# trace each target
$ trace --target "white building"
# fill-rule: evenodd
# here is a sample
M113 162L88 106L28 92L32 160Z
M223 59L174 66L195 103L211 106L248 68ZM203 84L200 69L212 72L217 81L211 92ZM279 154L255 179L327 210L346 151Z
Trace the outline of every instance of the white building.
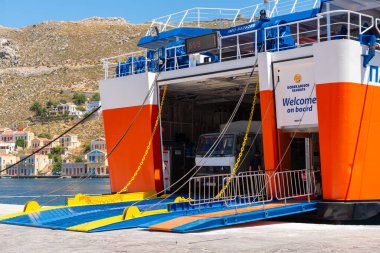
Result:
M67 113L68 111L68 115L73 116L82 116L84 112L77 110L77 106L73 103L67 103L65 104L60 104L55 107L54 110L49 112L50 115L64 115L66 111Z
M15 143L13 142L6 142L0 141L0 154L9 154L14 152L15 150Z
M87 153L87 161L86 165L87 167L88 173L95 175L105 175L109 174L108 167L107 153L105 151L99 150L94 150Z
M74 134L66 134L59 138L59 140L60 146L61 146L67 150L71 150L80 147L80 142L78 136Z
M7 166L9 166L17 162L18 158L16 156L7 154L0 154L0 175L5 174L7 174L5 170Z
M31 176L42 175L47 174L49 165L50 164L48 155L35 154L24 161L20 163L18 170L18 175L21 176ZM21 160L27 156L21 156L20 158Z
M8 132L13 130L9 128L0 128L0 135L3 133L8 131Z
M9 143L12 142L14 143L15 141L14 135L14 131L10 130L5 130L7 131L3 131L0 135L0 139L1 141Z
M101 137L91 141L90 148L91 146L91 151L96 150L106 150L106 145L105 138Z
M83 163L62 163L62 167L61 174L63 176L79 176L86 175L87 173L87 169L85 164Z
M14 140L16 143L17 139L21 139L20 138L24 139L26 146L26 148L29 148L31 145L31 143L35 136L33 132L27 131L15 131L16 132L13 132Z

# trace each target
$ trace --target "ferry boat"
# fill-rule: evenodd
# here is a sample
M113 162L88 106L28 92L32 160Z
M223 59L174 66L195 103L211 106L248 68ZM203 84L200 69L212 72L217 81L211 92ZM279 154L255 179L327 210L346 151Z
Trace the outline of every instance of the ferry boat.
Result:
M283 1L279 0L255 5L237 10L195 8L156 19L151 24L149 31L137 44L145 50L103 60L106 76L100 83L107 146L112 147L140 109L142 101L153 85L168 86L167 102L162 112L160 134L155 135L152 147L138 177L130 187L130 191L160 191L171 182L163 182L166 172L166 180L173 182L182 176L192 167L191 150L201 134L218 131L220 124L226 123L247 81L252 83L234 121L248 119L250 103L257 80L260 85L254 119L262 123L262 145L263 167L267 173L280 172L288 173L290 190L282 193L288 197L305 194L295 186L301 174L311 170L320 188L319 214L324 218L341 220L366 219L380 214L380 191L377 186L380 175L380 157L377 152L380 135L378 129L378 109L380 77L379 18L379 3L375 1L362 1L361 11L378 15L374 16L346 9L337 9L334 5L351 8L356 1ZM135 172L149 140L159 109L160 93L156 88L142 108L142 112L119 147L109 159L112 192L120 191ZM171 166L162 166L163 161Z
M163 231L190 232L254 221L303 213L325 221L365 221L380 218L380 191L377 187L380 176L378 152L380 116L380 7L378 1L304 0L257 1L254 5L239 9L195 8L179 12L153 20L146 34L138 43L142 50L104 59L104 78L100 83L105 135L107 144L112 196L89 196L79 195L68 200L67 206L42 209L36 202L28 203L23 213L0 218L1 223L37 226L78 231L95 232L125 228L140 227Z

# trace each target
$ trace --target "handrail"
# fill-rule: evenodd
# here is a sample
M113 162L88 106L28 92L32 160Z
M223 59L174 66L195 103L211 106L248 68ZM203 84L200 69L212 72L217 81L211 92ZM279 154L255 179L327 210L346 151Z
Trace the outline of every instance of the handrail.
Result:
M261 1L257 0L257 3L249 6L238 9L232 8L204 8L198 7L192 8L156 18L152 20L150 27L151 27L157 24L160 32L166 31L169 27L174 28L182 27L186 24L191 27L200 27L206 25L207 27L207 22L222 20L230 22L230 26L236 26L238 22L238 18L240 14L247 14L247 18L243 19L244 23L252 22L260 7L266 7L269 3L271 6L268 10L269 17L274 17L276 11L278 15L279 12L294 13L301 7L304 9L316 8L320 0L305 0L301 1L297 0L271 0L265 3ZM150 35L150 30L148 30L146 35ZM287 10L288 6L292 7L288 10ZM215 27L210 24L210 28ZM281 10L283 6L285 9ZM174 24L172 26L168 23Z
M355 14L359 16L359 20L361 26L362 25L361 20L362 22L362 18L360 17L366 17L370 19L371 21L371 25L365 30L360 33L363 34L373 28L375 24L375 20L373 16L366 14L354 11L348 10L332 10L334 11L330 11L317 14L317 16L321 16L324 17L324 15L330 15L331 17L331 14L347 13L348 15L348 24L351 24L350 19L351 14Z
M269 27L264 29L264 35L265 41L264 45L265 51L271 52L307 46L324 41L332 39L358 39L358 34L364 34L375 26L377 30L380 30L380 18L373 18L372 16L348 10L336 10L318 14L316 17L311 18ZM165 48L165 55L162 55L165 61L166 67L163 71L169 71L178 69L195 67L204 63L202 59L205 57L211 57L211 63L240 59L243 57L250 57L258 55L258 42L259 44L258 35L259 30L255 30L224 36L219 36L219 48L216 50L211 50L192 55L187 55L184 51L184 45ZM110 69L115 68L121 63L123 63L123 58L143 56L147 59L145 63L132 60L131 64L132 66L131 74L145 73L142 69L141 65L145 65L145 71L154 71L154 66L159 65L157 54L153 57L147 57L147 49L135 52L121 55L108 58L102 59L105 71L105 79L114 74ZM346 33L333 33L331 27L336 27L344 26L348 27ZM136 62L138 66L138 71L134 71ZM241 37L246 36L243 43ZM321 20L326 18L326 20L323 24ZM169 26L170 19L165 25ZM285 31L280 28L286 27ZM212 54L212 56L207 56L207 54ZM116 77L121 75L116 73ZM369 24L364 26L365 22ZM167 65L169 60L170 65ZM168 51L170 53L168 58ZM182 57L188 57L187 59Z
M337 25L347 25L347 34L343 34L332 36L338 38L356 39L356 37L352 36L352 27L359 27L359 34L363 34L373 28L374 24L374 19L372 16L353 11L347 10L336 10L318 14L317 16L313 18L296 21L274 26L268 27L264 29L264 33L266 38L265 45L265 51L282 50L290 48L288 47L280 47L280 39L292 37L296 43L291 47L298 47L320 42L324 39L331 39L331 29L327 29L326 37L323 37L321 33L321 28L328 27L328 28ZM304 42L300 42L300 35L310 34L314 36L310 37L316 40L315 41L306 43ZM300 32L300 25L307 24L310 26L310 22L314 21L318 22L311 28L304 32ZM340 15L347 15L347 19L344 21L331 23L331 17L337 17ZM287 31L290 32L284 35L280 34L281 27L288 27L290 31L292 26L297 32ZM275 37L268 38L268 31L275 31ZM276 48L268 48L268 44L271 40L275 44ZM352 16L358 16L358 24L351 21ZM370 24L364 29L363 22L366 20ZM321 19L325 19L324 18L328 19L325 24L321 25ZM316 36L312 34L316 32Z

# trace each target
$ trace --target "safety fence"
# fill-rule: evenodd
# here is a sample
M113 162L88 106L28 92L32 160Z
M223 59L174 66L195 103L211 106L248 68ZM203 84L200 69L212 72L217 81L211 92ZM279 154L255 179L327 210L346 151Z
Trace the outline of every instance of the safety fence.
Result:
M310 196L316 192L316 188L315 173L310 170L294 170L290 171L285 171L277 173L274 176L276 197L279 200L284 200Z
M271 191L271 183L267 174L263 173L252 173L248 174L235 176L228 185L224 192L219 197L218 194L225 185L230 175L228 174L224 174L205 176L194 177L190 179L189 186L189 197L194 200L190 201L190 205L199 205L210 204L223 201L227 203L227 205L242 205L251 204L259 202L268 202L272 200L271 194L267 194L267 187L269 187L269 191Z
M191 68L203 65L241 59L247 57L256 57L259 51L273 52L309 46L324 41L345 39L354 40L358 40L361 35L365 35L370 33L372 29L379 30L380 34L380 18L375 19L371 16L364 14L347 10L339 10L322 13L316 17L299 21L277 25L265 28L263 33L256 30L225 36L218 36L218 48L194 54L187 54L184 45L179 45L167 48L163 48L156 51L152 50L145 50L109 58L102 60L105 72L105 79L149 72L172 71L180 69Z
M274 196L279 200L286 200L304 197L309 197L317 193L316 187L315 172L308 170L296 170L294 171L286 171L273 173L259 172L244 172L234 176L221 196L218 194L224 187L230 176L229 174L222 174L192 177L189 182L189 197L191 198L190 205L197 206L211 204L220 202L224 202L229 206L249 205L257 203L266 203L272 201ZM274 183L274 188L271 187Z

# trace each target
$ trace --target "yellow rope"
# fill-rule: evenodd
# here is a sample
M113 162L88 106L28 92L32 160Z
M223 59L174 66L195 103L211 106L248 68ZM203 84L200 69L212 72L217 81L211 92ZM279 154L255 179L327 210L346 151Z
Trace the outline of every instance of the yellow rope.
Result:
M244 137L243 143L240 150L237 160L235 163L234 167L229 177L227 182L217 195L213 198L220 198L224 193L228 187L235 175L240 163L242 155L243 155L248 137L248 134L250 130L256 103L258 91L259 91L259 81L257 81L255 89L255 92L250 113L249 119Z
M167 91L167 86L164 86L164 89L161 101L160 108L158 114L149 142L147 146L144 154L139 164L139 165L134 174L127 184L118 192L116 193L118 194L126 192L139 173L143 165L150 150L153 140L154 137L159 124L160 119L164 104Z

